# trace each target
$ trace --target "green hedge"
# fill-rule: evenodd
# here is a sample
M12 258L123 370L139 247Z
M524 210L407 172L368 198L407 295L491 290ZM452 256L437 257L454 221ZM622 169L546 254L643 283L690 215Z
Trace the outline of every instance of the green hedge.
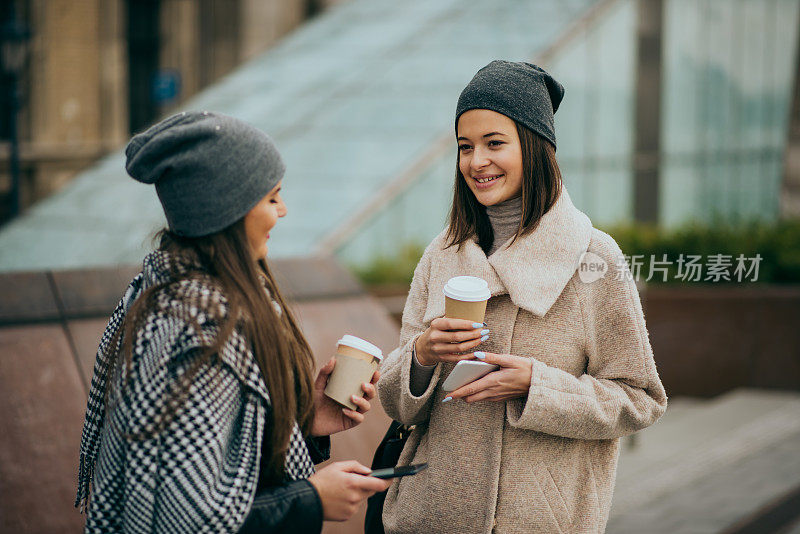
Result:
M729 256L735 267L736 259L740 254L747 258L761 257L757 282L781 284L800 283L800 220L789 220L771 224L755 223L736 225L688 225L672 231L640 225L626 225L605 229L618 243L624 254L645 256L645 267L649 268L649 258L654 257L659 261L665 253L668 261L672 262L667 283L697 283L677 280L677 261L681 255L701 255L705 261L711 256L720 254ZM732 275L730 282L720 279L718 283L740 283ZM649 282L662 283L662 277L655 277Z
M617 242L626 256L641 256L641 282L648 277L651 257L661 262L665 253L669 264L666 283L689 284L710 283L706 267L710 256L722 255L730 258L729 282L721 278L715 283L738 284L752 284L752 274L738 283L734 274L737 258L742 254L747 260L747 266L751 267L750 259L760 255L757 283L789 284L800 283L800 220L788 220L772 224L754 223L735 225L726 224L710 225L691 224L671 231L652 226L630 224L604 228ZM408 244L402 248L395 257L379 257L365 267L352 269L361 281L368 285L395 284L410 284L414 269L425 247L419 244ZM701 256L703 266L701 281L683 281L677 278L678 261L682 253L686 260L690 255ZM663 275L656 274L647 283L663 283Z
M380 256L364 267L352 267L353 272L365 285L401 284L410 285L414 270L424 251L424 246L417 244L406 244L401 248L396 256L392 257Z

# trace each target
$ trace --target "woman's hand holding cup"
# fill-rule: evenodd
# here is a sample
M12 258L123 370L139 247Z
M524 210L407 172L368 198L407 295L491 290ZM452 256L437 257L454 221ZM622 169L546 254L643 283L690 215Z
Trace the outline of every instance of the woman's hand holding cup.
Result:
M366 414L371 408L370 400L376 396L375 385L381 376L379 371L374 371L370 380L361 384L362 396L352 395L350 401L356 406L356 410L344 407L327 396L324 392L330 376L336 366L336 357L329 360L320 370L314 385L315 415L311 430L311 436L325 436L351 429L363 422Z
M427 330L416 339L415 346L417 361L423 365L433 365L439 362L455 362L466 359L474 359L473 352L480 344L488 339L490 332L483 323L476 323L472 321L463 319L454 319L444 317L433 320Z
M445 317L434 319L429 328L414 341L417 361L423 365L433 365L439 362L454 362L474 358L473 351L484 341L488 340L490 331L485 327L484 318L488 299L491 295L486 280L473 276L457 276L448 280L443 289L445 300Z

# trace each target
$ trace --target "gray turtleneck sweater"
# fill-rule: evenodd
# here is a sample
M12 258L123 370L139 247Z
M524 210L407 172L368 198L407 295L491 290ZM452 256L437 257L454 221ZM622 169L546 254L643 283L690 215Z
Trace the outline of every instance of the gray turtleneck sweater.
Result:
M510 239L516 232L519 226L522 212L522 198L519 196L495 205L486 207L486 212L490 221L494 237L493 243L488 255L491 255Z
M498 204L486 207L486 211L493 231L494 239L488 255L493 254L515 234L518 228L522 212L522 197L518 196ZM416 396L420 396L427 389L436 365L423 366L414 357L410 375L410 391Z

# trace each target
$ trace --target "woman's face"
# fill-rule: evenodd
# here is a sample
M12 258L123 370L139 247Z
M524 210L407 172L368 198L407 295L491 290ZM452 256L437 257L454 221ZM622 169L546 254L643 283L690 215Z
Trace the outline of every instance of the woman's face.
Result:
M509 117L494 111L483 109L474 109L461 114L457 127L457 136L459 155L459 168L470 189L481 204L485 206L491 206L520 195L522 184L522 151L515 123Z
M270 236L270 230L276 225L278 218L287 215L287 209L280 195L281 181L266 195L245 215L244 222L246 234L253 258L257 260L265 258L268 250L267 243Z

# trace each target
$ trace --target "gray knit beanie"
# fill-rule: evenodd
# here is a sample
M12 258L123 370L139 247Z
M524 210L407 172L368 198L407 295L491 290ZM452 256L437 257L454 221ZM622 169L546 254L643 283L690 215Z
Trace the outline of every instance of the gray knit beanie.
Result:
M209 235L225 228L245 216L284 177L285 165L271 138L260 130L238 119L215 112L191 111L173 115L132 138L126 149L126 169L130 176L143 183L154 184L171 230L180 235L191 237Z
M553 77L540 67L530 63L495 60L479 70L462 92L458 101L455 122L457 131L458 119L463 113L472 109L486 109L498 112L520 123L549 141L556 147L554 115L564 95L564 89Z

